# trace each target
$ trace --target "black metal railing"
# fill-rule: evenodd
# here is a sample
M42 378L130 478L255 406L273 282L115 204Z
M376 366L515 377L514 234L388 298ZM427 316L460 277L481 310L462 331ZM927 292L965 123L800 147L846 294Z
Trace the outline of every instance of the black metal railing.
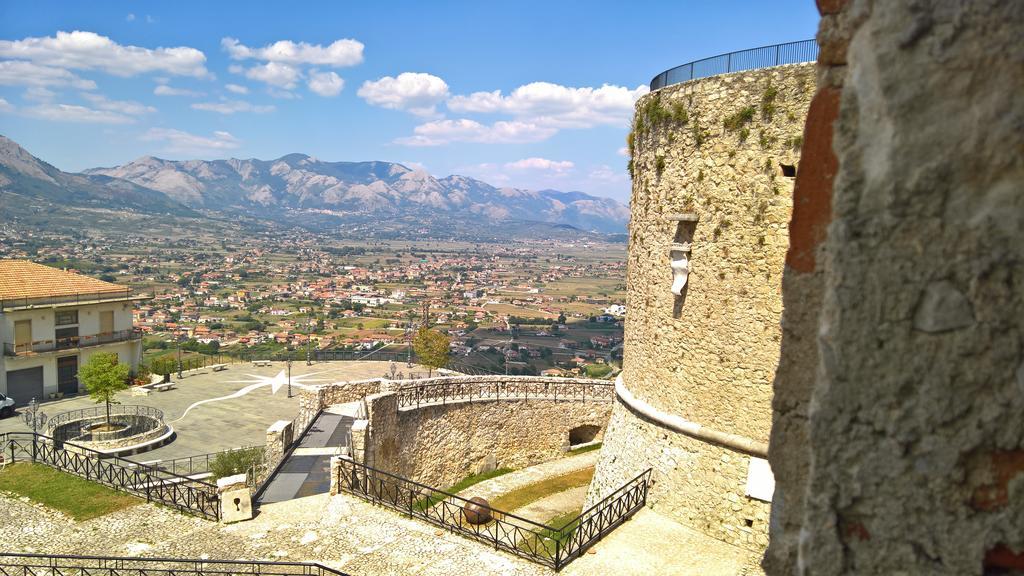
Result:
M174 558L153 558L16 553L0 553L0 576L143 576L151 575L169 576L215 575L309 576L348 576L344 573L316 563Z
M182 511L215 520L219 520L219 504L216 486L165 471L158 468L117 457L112 457L85 447L66 443L64 448L58 447L52 438L40 434L13 432L0 435L0 450L10 462L25 461L43 464L73 475L170 506Z
M142 336L142 331L136 328L91 335L67 337L20 343L11 343L5 342L3 346L5 355L13 356L95 346L106 344L140 340Z
M511 376L496 382L455 381L415 384L404 386L397 391L398 408L417 407L422 405L439 403L505 400L539 400L612 402L615 397L614 384L610 382L551 378L550 382L526 377Z
M125 415L136 415L147 416L162 422L164 418L163 411L153 407L141 405L112 404L108 406L99 406L68 411L55 415L47 421L47 434L52 436L53 429L73 421L105 418L109 412L110 417Z
M335 482L340 490L474 539L524 558L559 569L581 554L594 543L645 505L651 470L647 470L563 526L553 527L483 505L492 519L483 523L470 523L464 509L470 501L459 496L346 459L341 459L337 468Z
M181 371L187 371L206 368L213 365L243 363L259 361L284 362L288 360L295 362L306 361L306 352L301 350L272 353L261 353L255 354L242 352L211 355L193 355L181 359ZM399 365L407 363L410 357L407 351L367 351L329 349L325 350L311 350L309 360L315 362L342 361L371 361L394 362ZM498 371L466 363L453 359L445 367L461 373L477 375L501 375ZM178 359L171 357L162 357L148 362L147 367L154 374L171 374L178 371ZM419 363L414 353L411 358L412 363Z
M6 298L0 300L0 312L9 309L40 306L71 305L101 301L112 301L123 300L132 298L132 289L127 287L123 289L108 290L102 291L38 297ZM137 298L147 298L140 294Z
M252 450L264 450L265 446L252 446L248 447L241 447L210 453L165 460L152 461L143 464L177 475L191 476L211 473L211 463L223 455Z
M733 72L790 64L814 61L817 59L819 48L815 39L766 46L723 54L695 61L666 70L653 78L649 84L652 91L671 85L695 79Z

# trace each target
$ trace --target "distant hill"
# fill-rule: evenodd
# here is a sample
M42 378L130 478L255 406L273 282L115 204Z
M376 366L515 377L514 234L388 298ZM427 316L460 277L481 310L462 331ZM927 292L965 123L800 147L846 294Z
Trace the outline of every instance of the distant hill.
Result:
M514 188L498 188L479 180L457 175L437 178L422 170L413 170L401 164L380 161L360 162L327 162L302 154L290 154L274 160L241 159L172 161L146 156L121 166L87 170L84 174L118 178L165 193L171 199L193 208L222 211L241 211L267 217L280 217L283 209L325 211L338 218L352 217L358 221L367 216L394 218L411 214L420 219L461 220L474 225L484 222L529 221L570 225L581 230L608 233L624 232L629 215L628 209L614 200L592 196L581 192L537 191Z
M0 191L46 200L59 205L103 207L133 210L152 213L193 214L194 211L160 192L129 181L98 174L90 175L66 173L32 155L15 142L0 135Z
M155 214L260 219L325 231L342 230L360 235L399 238L424 236L437 237L499 239L503 237L560 238L623 233L629 218L628 208L613 200L576 192L495 187L482 181L456 174L439 179L424 171L389 162L326 162L301 154L290 154L275 160L242 159L171 161L147 156L121 166L90 169L80 174L66 173L30 154L14 141L0 135L0 194L8 195L7 206L20 197L36 199L63 210L78 207L105 208Z

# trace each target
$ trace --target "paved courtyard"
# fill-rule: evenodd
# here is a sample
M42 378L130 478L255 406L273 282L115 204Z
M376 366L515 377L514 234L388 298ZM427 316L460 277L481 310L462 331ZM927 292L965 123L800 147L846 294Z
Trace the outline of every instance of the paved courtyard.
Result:
M317 561L355 576L398 575L455 576L485 574L552 576L555 571L410 518L347 495L329 496L324 494L262 506L256 519L227 526L189 516L147 503L79 523L58 512L20 498L0 493L0 541L8 552L25 552L191 558ZM557 574L571 575L650 575L753 576L760 573L757 556L675 523L651 509L645 509L593 546L593 554L585 554Z
M275 362L266 367L257 367L249 363L230 364L226 370L214 372L209 368L186 374L180 379L171 375L176 388L163 392L153 392L148 396L133 396L129 390L118 395L118 401L124 404L138 404L158 408L164 412L165 420L178 433L174 441L160 448L127 457L140 462L171 459L208 453L243 446L265 444L265 430L276 420L292 420L298 413L298 392L303 387L342 381L383 377L389 370L390 362L366 361L322 362L307 366L303 360L292 363L291 374L293 397L287 398L287 378L285 362ZM70 398L45 402L40 406L50 417L66 411L97 406L86 394ZM29 431L19 415L0 421L0 432ZM408 373L409 369L402 363L397 370Z

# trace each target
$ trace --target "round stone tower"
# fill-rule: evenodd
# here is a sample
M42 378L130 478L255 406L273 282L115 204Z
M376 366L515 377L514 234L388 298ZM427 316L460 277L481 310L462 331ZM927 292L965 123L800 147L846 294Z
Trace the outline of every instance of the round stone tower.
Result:
M638 101L629 144L633 180L627 273L627 307L623 372L617 383L617 398L588 500L592 504L649 467L654 470L647 504L660 513L711 536L756 551L767 546L769 508L775 483L765 457L772 418L772 384L779 357L782 271L787 248L793 186L807 111L816 86L814 63L786 65L708 77L658 89Z

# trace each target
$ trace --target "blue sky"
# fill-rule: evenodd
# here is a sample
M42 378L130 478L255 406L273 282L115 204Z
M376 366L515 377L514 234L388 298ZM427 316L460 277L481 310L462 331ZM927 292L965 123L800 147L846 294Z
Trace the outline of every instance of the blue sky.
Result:
M121 164L146 154L175 159L236 157L270 159L297 151L332 161L387 160L423 168L436 175L465 174L499 185L583 191L626 201L630 192L622 150L633 103L656 73L682 63L728 51L814 37L818 16L813 1L601 2L226 2L13 2L0 0L0 132L61 169L70 171Z

